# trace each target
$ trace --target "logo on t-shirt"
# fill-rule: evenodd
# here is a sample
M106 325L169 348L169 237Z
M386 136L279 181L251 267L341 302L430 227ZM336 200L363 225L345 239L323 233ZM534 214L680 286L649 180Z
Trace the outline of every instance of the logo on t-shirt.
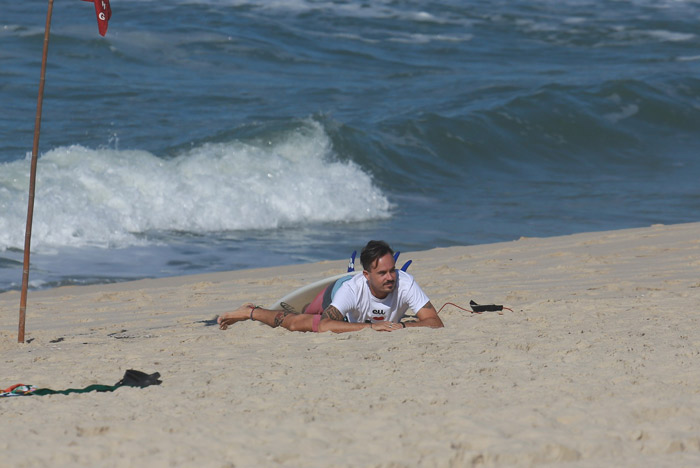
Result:
M386 311L379 309L374 309L376 310L372 310L371 318L372 322L377 322L384 321L386 316Z

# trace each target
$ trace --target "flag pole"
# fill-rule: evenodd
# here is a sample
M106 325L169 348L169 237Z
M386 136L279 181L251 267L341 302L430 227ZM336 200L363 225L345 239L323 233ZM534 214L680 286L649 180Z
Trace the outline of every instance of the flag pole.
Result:
M26 229L25 233L24 256L22 284L19 317L18 342L23 344L25 335L25 324L28 282L30 263L30 254L31 236L34 204L36 173L41 121L46 68L53 4L53 0L48 0L48 6L43 47L43 53L37 105L31 164Z

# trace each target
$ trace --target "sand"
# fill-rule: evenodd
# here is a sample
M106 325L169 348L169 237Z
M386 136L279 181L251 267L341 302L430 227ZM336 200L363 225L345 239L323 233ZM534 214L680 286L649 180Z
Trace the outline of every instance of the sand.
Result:
M116 392L0 398L0 417L5 431L0 443L1 467L81 466L313 467L596 466L700 466L700 222L550 238L524 238L513 242L402 253L402 260L414 259L410 270L438 308L448 301L465 306L470 302L506 304L514 312L470 314L448 305L440 312L446 328L336 334L295 333L254 322L237 323L224 332L205 321L246 301L268 304L292 289L344 270L346 260L284 267L30 292L27 315L27 344L17 344L19 292L0 293L0 388L22 383L57 389L116 383L129 368L161 373L163 385L144 388L119 388Z

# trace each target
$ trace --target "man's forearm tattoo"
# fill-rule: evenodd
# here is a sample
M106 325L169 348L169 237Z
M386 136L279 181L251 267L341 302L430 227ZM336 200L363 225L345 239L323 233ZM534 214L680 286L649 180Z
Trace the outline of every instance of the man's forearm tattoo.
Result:
M326 318L338 321L343 321L344 318L341 312L336 308L331 305L326 308L322 314L322 318Z

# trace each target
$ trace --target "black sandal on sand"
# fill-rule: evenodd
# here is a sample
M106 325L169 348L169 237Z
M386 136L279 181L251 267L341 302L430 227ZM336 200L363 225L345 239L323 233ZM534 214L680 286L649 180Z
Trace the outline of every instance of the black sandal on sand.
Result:
M150 375L137 370L129 369L125 373L123 378L115 384L115 387L124 386L139 387L143 388L152 385L159 385L163 381L159 380L160 374L156 372Z

